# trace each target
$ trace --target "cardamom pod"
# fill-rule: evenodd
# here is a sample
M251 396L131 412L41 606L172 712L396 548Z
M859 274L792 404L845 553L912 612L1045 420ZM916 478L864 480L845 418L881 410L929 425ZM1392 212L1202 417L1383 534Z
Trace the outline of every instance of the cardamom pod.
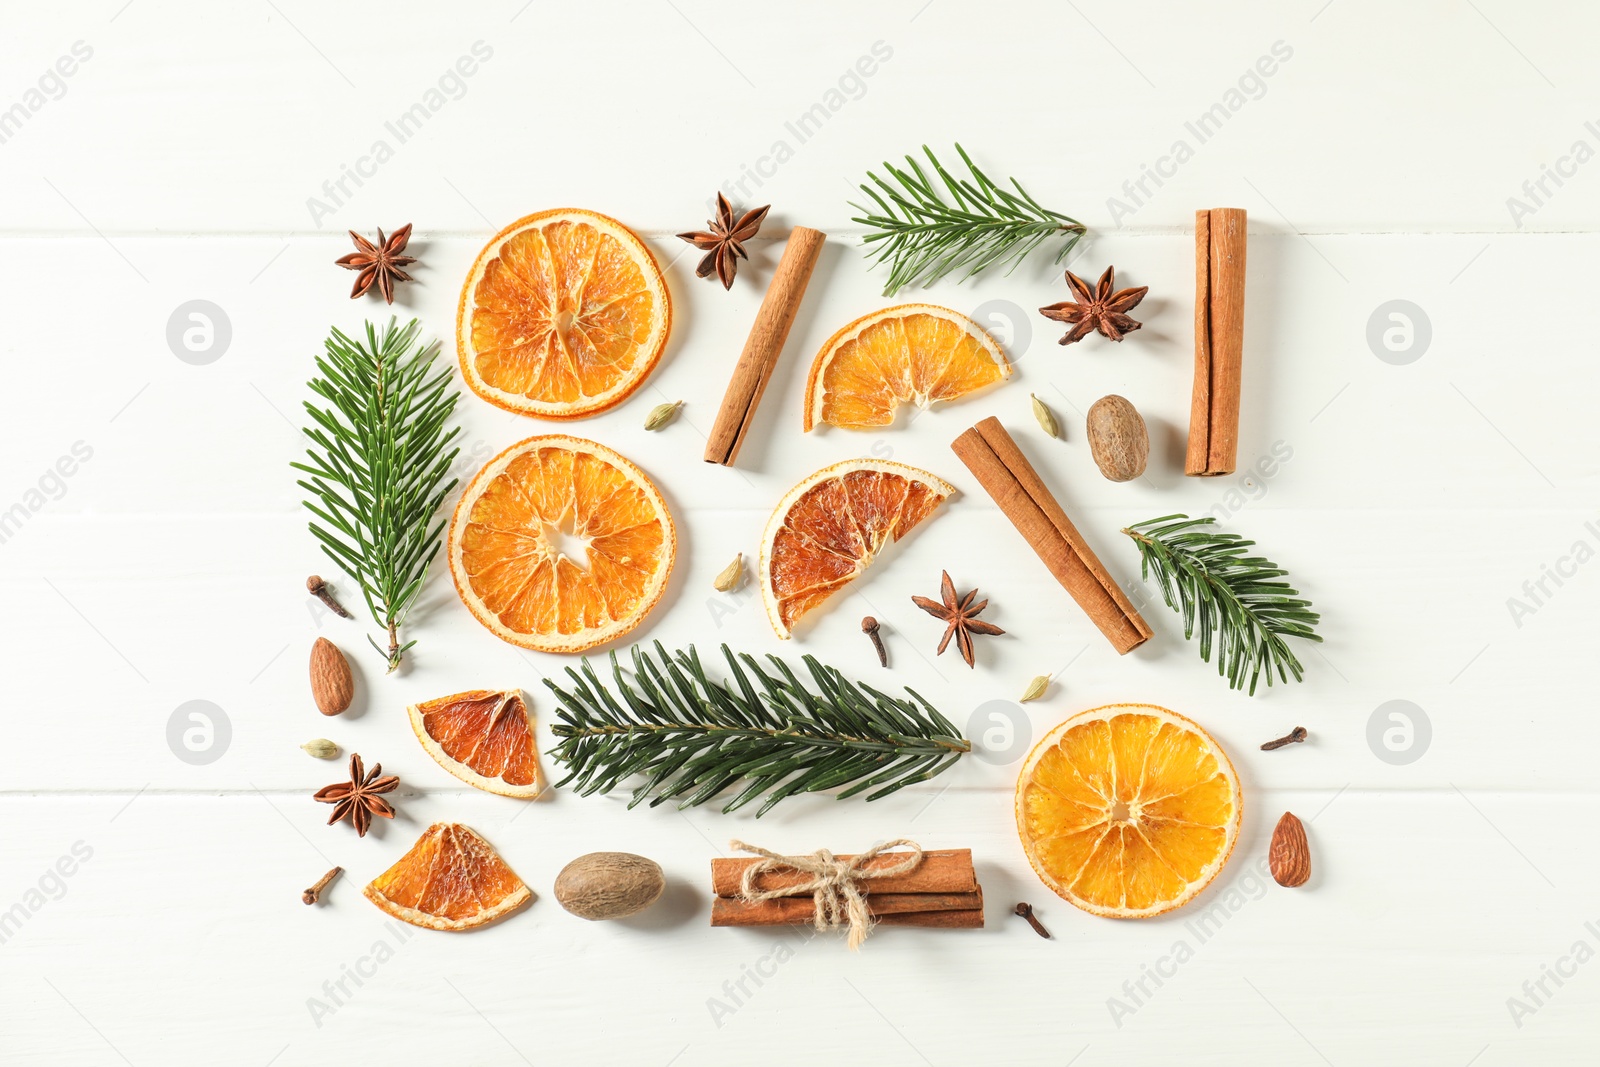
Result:
M1025 703L1037 699L1042 696L1048 687L1050 680L1049 676L1039 675L1031 680L1020 698L1020 702Z
M721 592L729 592L735 589L739 585L743 575L743 557L741 552L714 578L714 588Z
M678 401L659 404L652 409L647 416L644 425L645 431L654 431L663 428L674 419L679 408L683 402Z
M1033 414L1041 428L1052 438L1059 438L1060 434L1057 422L1053 414L1043 401L1034 394L1030 393Z
M302 745L302 749L315 758L329 760L337 758L340 752L339 746L330 740L322 738L316 738Z

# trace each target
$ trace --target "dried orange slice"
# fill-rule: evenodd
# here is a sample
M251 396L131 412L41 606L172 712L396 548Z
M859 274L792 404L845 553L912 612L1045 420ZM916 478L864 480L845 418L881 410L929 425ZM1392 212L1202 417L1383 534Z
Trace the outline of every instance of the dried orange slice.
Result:
M541 791L537 747L526 702L519 690L497 691L473 690L407 706L414 733L430 756L452 774L476 788L506 796L531 799Z
M771 623L781 638L789 638L792 625L864 571L884 546L903 537L954 492L954 487L926 471L895 462L861 459L833 464L802 480L783 497L768 522L762 541L759 571L764 601Z
M573 419L609 410L632 393L656 365L665 346L671 323L670 296L656 260L639 238L615 219L580 209L556 209L524 217L498 233L479 254L465 282L458 306L457 343L463 378L480 397L507 410L553 419Z
M543 652L578 652L631 631L659 600L673 566L676 544L673 521L656 486L641 470L616 452L594 442L565 435L546 435L525 439L494 458L471 480L454 512L448 545L450 568L462 600L478 620L507 642Z
M532 899L532 892L501 858L491 845L470 828L456 823L434 823L402 858L363 889L366 897L391 916L413 925L436 930L463 931L483 926L513 912Z
M1010 377L1012 367L996 341L974 321L952 310L928 304L909 304L890 307L859 318L834 334L818 353L811 366L804 399L803 429L808 432L819 422L853 429L891 425L899 406L910 403L924 410L933 402L953 400Z
M1122 703L1094 709L1068 719L1044 737L1029 756L1019 775L1015 803L1019 834L1032 866L1048 887L1073 904L1096 915L1124 918L1147 918L1183 905L1203 890L1226 863L1238 836L1241 808L1240 786L1229 759L1213 739L1191 720L1158 706Z

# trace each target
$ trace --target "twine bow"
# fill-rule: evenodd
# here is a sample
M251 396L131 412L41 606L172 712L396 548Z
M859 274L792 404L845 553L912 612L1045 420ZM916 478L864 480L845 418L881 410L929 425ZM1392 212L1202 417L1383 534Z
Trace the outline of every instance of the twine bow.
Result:
M870 880L909 873L923 861L924 854L919 845L908 839L895 839L861 853L846 862L824 848L810 855L786 856L733 839L729 847L765 857L743 870L740 887L740 898L751 904L782 898L812 894L815 904L814 927L820 931L849 926L848 947L855 951L866 938L874 924L868 910L862 884ZM762 874L787 869L811 875L810 879L791 886L759 891L755 883ZM870 868L865 865L881 854L900 847L911 849L898 862Z

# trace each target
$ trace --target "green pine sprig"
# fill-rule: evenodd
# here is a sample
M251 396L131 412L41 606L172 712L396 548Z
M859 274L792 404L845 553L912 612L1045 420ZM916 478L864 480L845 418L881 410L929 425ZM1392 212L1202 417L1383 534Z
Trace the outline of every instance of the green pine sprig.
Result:
M694 648L671 654L657 641L654 660L638 645L631 650L632 676L625 675L616 652L610 654L615 696L585 657L581 674L569 666L570 692L545 678L560 705L553 759L569 768L567 778L581 795L608 793L627 778L643 778L633 790L630 809L648 799L651 807L675 799L680 809L696 806L738 785L739 790L722 809L729 813L765 794L758 817L790 795L845 786L840 799L866 792L869 802L944 772L972 747L946 718L908 687L915 703L847 682L839 672L806 655L803 660L816 690L809 689L780 658L768 655L774 674L760 667L754 657L721 647L734 682L710 681Z
M303 431L310 440L306 461L290 465L309 476L297 482L310 496L303 504L317 518L308 525L329 558L359 584L373 620L387 632L388 650L369 640L394 671L415 641L400 642L397 631L417 598L428 569L439 550L445 519L436 515L457 479L447 477L459 450L448 448L460 430L445 426L459 398L448 369L434 371L433 360L440 346L417 342L418 321L398 329L393 318L381 334L367 322L364 345L334 328L308 387L329 406L304 402L312 424Z
M1191 519L1180 513L1139 523L1121 531L1133 539L1140 550L1144 580L1154 572L1167 605L1182 614L1186 640L1199 631L1201 659L1210 662L1214 642L1219 650L1218 669L1233 689L1243 689L1248 674L1249 694L1253 695L1263 673L1270 687L1275 670L1281 681L1302 680L1302 665L1284 639L1291 636L1317 642L1323 639L1313 631L1321 616L1283 580L1288 573L1264 557L1244 554L1254 543L1235 534L1209 530L1214 518Z
M905 170L886 162L882 165L892 182L868 171L869 183L859 187L875 204L877 210L850 202L862 215L851 220L872 228L862 241L870 248L869 258L891 262L890 275L883 292L886 297L911 284L929 286L954 270L965 267L963 281L992 266L1010 262L1010 269L1046 240L1061 235L1067 236L1055 259L1061 263L1085 232L1083 223L1040 206L1013 177L1014 193L999 186L980 171L958 143L955 147L970 175L970 180L957 179L947 172L926 145L922 147L932 171L948 194L948 201L915 158L907 155Z

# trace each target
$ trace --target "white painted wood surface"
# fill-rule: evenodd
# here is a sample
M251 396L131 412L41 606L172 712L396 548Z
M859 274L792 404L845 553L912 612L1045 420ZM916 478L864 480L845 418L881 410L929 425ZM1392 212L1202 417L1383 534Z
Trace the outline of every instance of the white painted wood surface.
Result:
M1600 986L1593 668L1600 483L1591 279L1600 250L1593 6L1552 2L1145 4L815 4L804 14L705 0L606 5L104 2L13 9L0 42L0 335L8 376L0 509L25 509L0 546L8 740L0 749L1 1060L8 1064L418 1064L811 1062L849 1057L887 1064L1565 1064L1592 1060ZM537 680L564 663L501 645L467 616L441 573L428 586L413 669L384 678L358 627L317 613L299 585L321 562L291 477L304 383L326 330L387 312L346 298L343 230L416 223L421 266L397 307L449 343L460 277L490 231L525 213L567 203L609 212L641 231L668 270L677 319L668 355L645 389L616 411L573 428L638 459L668 494L683 542L671 589L641 637L819 656L869 680L877 670L855 621L868 610L885 621L896 680L931 694L988 749L936 782L870 806L806 797L762 818L640 809L559 792L531 806L463 789L415 745L402 705L467 686L521 685L532 695L546 746L551 704ZM1019 380L882 434L798 433L804 364L835 326L884 303L849 223L851 187L886 156L954 142L1094 228L1074 266L1152 287L1138 335L1061 350L1035 308L1063 296L1049 260L925 297L984 317L1011 347ZM1007 738L974 710L1047 670L1058 682L1024 714L1033 735L1079 709L1122 699L1165 703L1201 720L1232 752L1246 788L1246 824L1234 862L1200 902L1167 919L1120 925L1078 913L1038 884L1014 840ZM1305 683L1252 698L1228 692L1159 602L1146 608L1157 639L1119 659L1033 560L948 449L949 439L987 413L1008 423L1119 579L1138 578L1119 526L1160 513L1216 509L1288 568L1325 617ZM707 929L707 863L735 835L785 850L854 849L897 834L976 851L991 913L983 933L883 931L855 958L830 937ZM752 598L714 595L710 579L736 551L749 552L782 489L825 462L888 453L951 479L963 495L796 642L781 648ZM1267 479L1185 480L1193 209L1244 205L1252 227L1242 459L1290 452ZM396 935L358 891L438 818L465 820L492 840L541 897L525 914L474 936ZM788 227L803 222L833 235L740 467L700 463L705 431ZM637 921L585 925L549 896L562 864L600 847L658 858L673 882L668 899ZM323 734L402 775L401 818L360 842L307 797L338 773L296 747ZM749 172L737 199L776 207L732 293L693 279L694 254L670 235L701 224L711 194ZM989 595L1008 637L982 642L978 670L929 655L938 627L907 603L945 568ZM1080 414L1108 391L1132 398L1156 437L1148 478L1112 486L1093 471ZM358 713L324 721L308 702L303 663L317 633L348 648L361 676ZM213 364L182 363L164 339L173 309L199 298L225 310L233 341ZM1278 890L1258 870L1280 811L1308 818L1317 874L1304 890ZM1413 701L1432 723L1431 743L1415 763L1385 763L1368 742L1368 720L1389 700ZM221 707L232 737L215 762L195 767L168 749L168 718L190 699ZM1423 309L1432 341L1414 363L1384 363L1366 341L1373 311L1399 298ZM500 448L546 428L465 398L463 475ZM349 868L323 908L304 909L297 892L333 862ZM1030 422L1029 391L1053 404L1068 437L1052 443ZM657 437L638 428L651 404L683 398L683 418ZM1030 899L1058 938L1043 943L1006 910ZM1270 755L1254 745L1299 723L1314 740ZM430 115L403 143L386 127L420 102ZM836 105L803 142L790 127L815 105ZM324 189L349 167L370 172L335 203ZM1235 103L1203 143L1184 125Z

